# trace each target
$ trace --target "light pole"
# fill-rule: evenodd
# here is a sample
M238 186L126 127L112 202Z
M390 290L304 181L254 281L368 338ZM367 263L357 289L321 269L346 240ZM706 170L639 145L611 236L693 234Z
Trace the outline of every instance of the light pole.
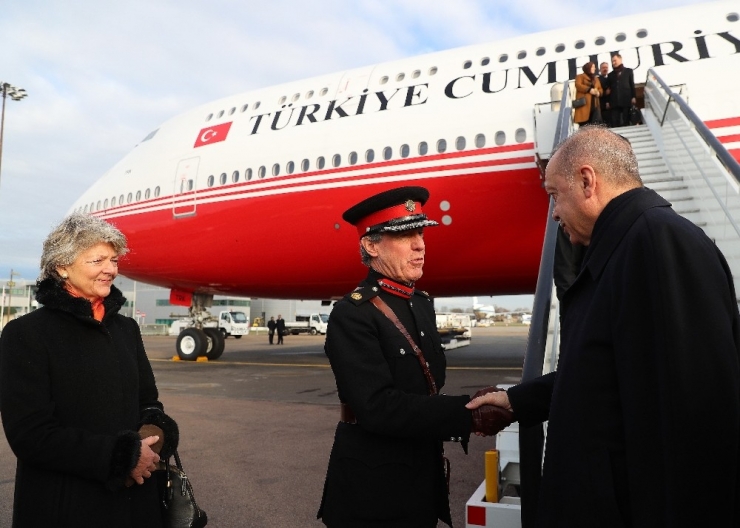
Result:
M27 96L25 89L12 86L9 83L1 82L0 85L2 89L2 111L0 119L0 175L1 173L2 158L3 138L4 126L5 106L7 96L16 101L19 101Z
M14 272L11 268L9 281L6 283L7 289L7 314L8 320L10 320L11 310L12 293L12 289L15 285L13 278L14 276L18 276L21 274ZM0 306L0 328L4 327L3 321L5 314L4 315L5 303L5 288L4 286L2 292L3 302Z

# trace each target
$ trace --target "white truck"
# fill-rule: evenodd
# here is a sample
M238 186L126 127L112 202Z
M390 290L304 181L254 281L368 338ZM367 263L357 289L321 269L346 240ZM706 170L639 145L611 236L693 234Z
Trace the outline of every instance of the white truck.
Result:
M295 335L302 333L310 333L311 335L326 334L327 325L329 319L329 315L324 313L311 313L313 314L300 315L296 315L294 322L285 322L286 332Z

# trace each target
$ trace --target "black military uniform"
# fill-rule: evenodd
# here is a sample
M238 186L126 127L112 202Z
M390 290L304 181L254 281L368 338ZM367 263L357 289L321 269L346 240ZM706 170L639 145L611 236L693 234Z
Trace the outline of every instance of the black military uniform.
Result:
M330 528L377 527L436 528L438 519L452 525L443 462L443 441L461 442L466 449L471 429L471 412L465 408L470 396L430 395L429 386L421 366L409 342L394 324L370 300L379 296L393 311L422 351L438 389L444 385L446 361L437 329L433 303L427 293L415 290L412 286L397 283L371 269L367 278L352 292L336 303L331 313L325 347L336 381L343 412L337 428L318 517ZM345 219L358 226L361 235L374 232L403 231L436 224L409 203L423 204L428 196L426 189L414 187L388 191L363 202L365 209L345 213ZM403 217L393 217L397 212L382 212L390 202L410 207ZM361 220L369 215L381 224L367 225Z

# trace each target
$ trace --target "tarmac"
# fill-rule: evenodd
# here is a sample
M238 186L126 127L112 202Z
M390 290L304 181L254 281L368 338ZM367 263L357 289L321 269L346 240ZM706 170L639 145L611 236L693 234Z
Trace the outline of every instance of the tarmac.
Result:
M324 355L322 336L286 336L284 345L268 346L265 335L250 335L238 340L227 339L225 353L219 360L202 363L173 361L175 337L145 337L144 342L156 377L161 399L167 412L178 422L181 432L179 452L186 472L190 477L198 504L208 513L208 526L226 528L323 527L316 517L338 414L338 403L333 376ZM448 352L447 384L442 392L453 394L471 394L486 385L515 382L519 379L528 326L475 328L471 345ZM484 479L484 452L493 446L493 440L472 435L467 457L459 444L446 443L446 452L452 467L450 499L455 527L465 527L465 503ZM2 435L0 439L0 528L10 527L15 465L15 459Z

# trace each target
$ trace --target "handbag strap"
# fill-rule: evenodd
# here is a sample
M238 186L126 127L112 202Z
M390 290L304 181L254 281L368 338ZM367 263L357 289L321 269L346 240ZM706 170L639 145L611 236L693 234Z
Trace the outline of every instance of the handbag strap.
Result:
M414 353L417 358L424 373L427 383L430 396L438 393L435 381L429 369L429 366L424 357L422 350L416 344L404 326L390 307L379 297L377 296L370 299L374 306L384 314L397 328L403 334L410 344Z

